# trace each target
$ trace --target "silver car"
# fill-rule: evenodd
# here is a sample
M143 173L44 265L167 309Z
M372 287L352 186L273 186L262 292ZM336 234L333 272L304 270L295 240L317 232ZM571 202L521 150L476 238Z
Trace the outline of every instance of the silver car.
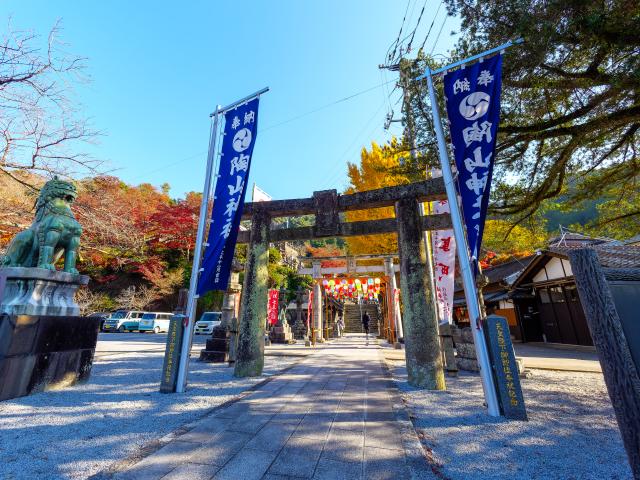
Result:
M194 332L197 334L210 334L213 332L213 328L221 323L221 312L204 312L198 321L196 322Z

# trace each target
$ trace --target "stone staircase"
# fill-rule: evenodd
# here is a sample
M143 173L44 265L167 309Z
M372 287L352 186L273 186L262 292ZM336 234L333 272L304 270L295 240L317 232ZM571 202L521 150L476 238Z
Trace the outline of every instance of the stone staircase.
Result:
M378 312L377 305L371 304L356 305L350 303L346 303L344 309L344 313L345 333L364 333L361 320L361 311L363 313L367 311L371 320L369 326L370 334L379 335L379 327L382 322Z

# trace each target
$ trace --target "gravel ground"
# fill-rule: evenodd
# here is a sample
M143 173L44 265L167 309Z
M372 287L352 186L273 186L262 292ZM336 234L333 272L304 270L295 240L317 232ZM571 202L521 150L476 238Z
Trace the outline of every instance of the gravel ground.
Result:
M0 403L0 479L84 479L128 457L139 453L143 446L204 415L214 407L230 400L264 378L237 379L232 376L233 369L221 364L200 363L193 358L190 364L189 388L187 394L162 394L158 391L163 354L159 352L112 354L95 362L89 383L64 390L47 392ZM269 357L265 357L265 376L275 373L301 359L290 357Z
M522 381L529 422L508 421L489 417L485 412L479 375L464 373L457 378L447 378L447 392L432 392L411 388L406 381L406 370L400 362L389 362L393 377L414 419L414 424L432 458L433 468L440 478L453 480L488 479L530 480L537 479L588 480L628 479L632 476L602 374L530 370L530 377Z

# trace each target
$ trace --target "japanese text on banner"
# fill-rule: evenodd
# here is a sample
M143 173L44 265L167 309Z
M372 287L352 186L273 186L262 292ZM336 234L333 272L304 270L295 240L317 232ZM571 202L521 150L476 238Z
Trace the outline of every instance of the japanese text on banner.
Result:
M202 272L199 279L197 293L201 294L211 290L226 290L236 243L243 207L250 167L250 163L257 132L259 98L256 98L225 113L225 122L218 175L214 196L213 207L207 247L202 265Z
M489 199L500 111L501 69L502 56L498 55L493 57L447 74L444 78L444 89L451 136L458 173L458 190L462 199L462 207L472 259L478 260Z
M440 322L445 323L453 323L453 305L456 244L453 229L434 231L432 235L432 245L433 255L434 275ZM442 200L433 202L433 214L446 214L450 212L448 201Z
M275 325L278 320L278 314L279 292L277 289L270 289L268 293L268 301L267 316L269 325Z

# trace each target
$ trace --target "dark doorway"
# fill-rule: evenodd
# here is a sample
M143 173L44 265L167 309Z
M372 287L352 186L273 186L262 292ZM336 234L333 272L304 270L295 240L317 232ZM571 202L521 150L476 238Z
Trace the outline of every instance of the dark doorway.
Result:
M546 341L552 343L561 343L577 345L593 345L591 337L576 289L575 284L568 284L537 288L538 303L540 314L540 324Z
M570 311L578 342L579 345L593 345L593 342L580 301L575 284L569 284L564 286L564 290L568 306Z
M563 343L561 333L552 303L552 299L547 288L539 288L537 291L539 312L540 312L539 316L545 341L553 343Z
M523 337L522 342L539 342L543 341L542 330L540 322L538 306L535 298L527 298L525 299L517 299L515 303L522 328Z

